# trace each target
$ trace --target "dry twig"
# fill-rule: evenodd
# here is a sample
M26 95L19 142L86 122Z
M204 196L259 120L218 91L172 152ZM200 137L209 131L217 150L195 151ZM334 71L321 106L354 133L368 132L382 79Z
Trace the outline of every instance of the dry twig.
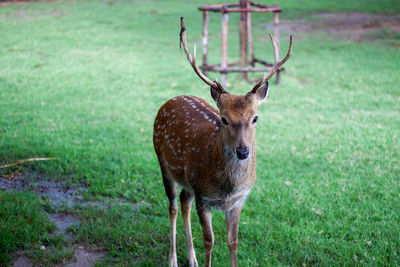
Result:
M5 168L6 168L14 166L19 165L26 162L40 161L57 160L60 158L30 158L28 159L19 160L13 163L8 164L1 166L0 165L0 169Z

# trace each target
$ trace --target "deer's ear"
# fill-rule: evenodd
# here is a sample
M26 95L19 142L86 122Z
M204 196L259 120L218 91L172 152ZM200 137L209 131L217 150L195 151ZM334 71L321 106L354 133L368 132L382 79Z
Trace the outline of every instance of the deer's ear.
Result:
M210 87L210 91L212 98L213 98L217 105L218 106L219 99L221 94L221 92L220 92L214 88L212 87Z
M268 89L269 85L268 81L267 81L264 86L258 88L254 94L256 94L257 97L259 102L263 101L266 98L268 94Z

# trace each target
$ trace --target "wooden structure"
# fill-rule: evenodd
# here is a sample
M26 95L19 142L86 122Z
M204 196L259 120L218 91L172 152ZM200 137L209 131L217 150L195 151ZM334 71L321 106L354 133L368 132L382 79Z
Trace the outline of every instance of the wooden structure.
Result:
M277 5L269 6L251 1L247 0L239 0L239 3L226 4L206 5L199 7L199 10L203 12L203 26L202 41L203 63L201 67L205 74L209 71L214 71L222 74L222 86L226 87L227 80L226 79L227 74L231 72L241 72L241 77L247 79L247 72L264 72L272 70L273 66L278 63L280 59L278 50L275 56L275 63L271 63L255 57L254 52L252 32L251 21L251 16L253 12L273 12L274 16L274 31L275 39L279 48L279 14L282 10ZM221 64L217 64L209 65L207 58L208 34L208 30L209 12L218 12L222 14L222 51ZM228 27L228 12L240 12L240 62L227 63ZM276 83L279 84L280 78L280 72L284 68L280 68L276 74ZM261 67L255 67L256 62L264 66ZM248 52L250 52L250 60L248 60Z

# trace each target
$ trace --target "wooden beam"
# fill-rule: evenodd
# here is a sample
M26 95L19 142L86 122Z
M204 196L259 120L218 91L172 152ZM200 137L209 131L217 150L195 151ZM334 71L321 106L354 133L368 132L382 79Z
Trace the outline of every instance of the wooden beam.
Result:
M279 25L279 16L277 12L274 12L274 36L278 49L275 55L275 65L279 63L280 61L280 44ZM280 85L280 70L278 70L276 74L276 84Z
M274 64L268 62L257 58L254 58L254 62L256 62L262 64L266 66L274 66Z
M240 14L240 37L239 35L240 43L240 62L241 67L244 67L248 65L248 54L247 56L248 48L248 34L247 29L248 31L247 22L247 12L243 10ZM240 0L240 9L247 9L248 5L248 0ZM240 76L245 79L247 79L247 73L243 72Z
M223 73L221 74L232 72L264 72L269 71L273 69L273 67L239 67L227 68L223 68L216 66L217 67L211 66L206 66L202 68L204 68L208 70L209 71L213 71Z
M248 43L250 55L250 63L254 68L254 57L255 59L254 50L253 40L252 31L252 15L250 11L248 14L247 12L247 25L248 39ZM247 3L247 8L250 7L250 2Z
M223 13L222 16L222 50L221 69L226 69L227 67L227 53L228 33L228 13ZM226 73L222 72L222 86L226 88L227 81L226 80Z
M252 1L250 1L251 6L255 6L261 8L267 8L270 7L264 4L259 3Z
M278 7L258 8L232 8L226 7L228 8L212 7L199 7L199 10L202 11L221 12L227 13L232 12L280 12L283 10Z
M206 68L211 67L219 67L222 65L220 64L208 64L203 66L201 66ZM236 66L240 65L240 62L230 62L232 63L227 63L228 68L229 67L232 66ZM273 66L273 64L270 65Z
M235 3L225 3L223 4L206 5L204 5L199 7L198 9L203 11L204 10L210 11L210 9L221 9L225 7L225 8L234 7L239 7L239 4Z
M203 61L203 66L206 65L207 65L207 54L208 36L208 11L204 11L203 14L203 26L202 39L202 43ZM204 74L207 75L207 73L205 70Z

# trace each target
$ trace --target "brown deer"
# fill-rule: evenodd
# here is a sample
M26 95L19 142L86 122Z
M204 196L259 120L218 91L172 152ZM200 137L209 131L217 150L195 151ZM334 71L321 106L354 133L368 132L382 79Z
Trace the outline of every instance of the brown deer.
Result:
M168 101L159 110L154 125L154 131L153 140L161 171L165 190L170 203L169 208L169 214L171 226L171 235L169 261L169 266L177 266L176 243L176 220L178 212L177 197L177 185L182 186L180 199L187 241L189 266L198 266L193 246L191 230L190 215L192 200L195 199L196 207L202 228L204 244L206 252L205 266L211 266L211 253L214 241L210 210L211 206L226 213L227 234L231 266L237 266L238 228L242 205L256 180L255 166L256 162L255 135L258 105L267 96L268 86L268 79L287 61L291 54L293 45L291 36L289 50L285 58L280 62L276 64L269 74L264 76L246 95L231 95L216 81L211 81L196 66L195 57L192 57L187 48L185 26L181 17L181 43L189 61L195 72L203 81L211 87L211 94L219 110L215 109L202 99L192 96L179 96ZM276 54L277 48L274 38L270 36Z

